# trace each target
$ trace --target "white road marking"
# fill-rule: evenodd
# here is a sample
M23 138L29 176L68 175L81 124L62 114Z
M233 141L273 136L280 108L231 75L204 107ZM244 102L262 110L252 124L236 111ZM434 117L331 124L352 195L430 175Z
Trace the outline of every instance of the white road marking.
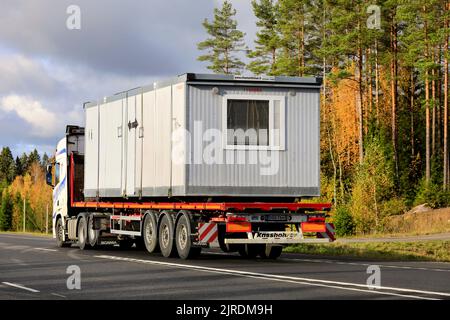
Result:
M386 290L409 293L443 296L450 297L450 293L417 290L413 289L398 288L392 287L382 287L375 289L368 289L367 285L360 284L326 280L307 278L287 276L271 274L258 273L246 271L216 268L192 265L165 262L149 260L136 259L105 255L94 256L97 258L120 261L133 262L157 265L169 266L173 267L198 270L200 271L227 274L253 278L264 279L276 281L288 282L332 288L355 291L366 292L374 294L380 294L430 300L436 299L411 295L406 295L390 292L384 292L380 290Z
M68 298L66 296L59 294L55 293L51 293L51 295L52 295L63 298Z
M41 291L30 288L17 284L6 282L2 282L2 284L13 287L29 291L35 293L37 293Z
M23 250L31 247L24 245L13 245L11 246L6 246L2 247L2 249L9 250Z
M24 266L28 266L28 264L24 263L22 260L13 258L12 260L11 258L12 261L19 265Z
M288 260L295 261L307 262L318 263L336 264L343 265L348 265L367 266L375 264L385 268L411 269L412 270L434 271L439 272L450 272L450 269L429 268L423 267L404 266L388 265L377 263L376 262L372 263L364 263L348 262L335 260L317 259L290 258L280 259L283 261L290 261Z
M363 266L367 266L375 264L385 268L411 269L412 270L432 271L441 272L450 272L450 269L431 268L423 267L403 266L391 265L387 265L374 262L375 263L365 263L349 262L337 260L320 259L292 258L283 258L278 261L298 261L302 262L323 263L329 264L348 265ZM205 252L205 254L212 255L218 255L226 257L227 256L239 256L231 253L226 253L226 254L218 252Z
M56 252L59 250L55 249L43 248L34 248L34 250L47 251Z

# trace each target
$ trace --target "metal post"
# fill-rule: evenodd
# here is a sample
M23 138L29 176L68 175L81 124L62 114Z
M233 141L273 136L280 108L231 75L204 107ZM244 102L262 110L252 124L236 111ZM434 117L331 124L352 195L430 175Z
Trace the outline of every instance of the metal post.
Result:
M25 224L26 218L26 202L25 197L24 195L23 204L23 231L25 234L26 228L26 222Z
M46 225L45 230L46 228L46 234L48 234L48 203L46 206Z

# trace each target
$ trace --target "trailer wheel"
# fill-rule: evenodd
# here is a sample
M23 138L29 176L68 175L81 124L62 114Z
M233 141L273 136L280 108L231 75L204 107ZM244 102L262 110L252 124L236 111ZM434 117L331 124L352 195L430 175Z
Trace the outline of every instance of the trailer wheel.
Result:
M281 246L279 246L265 245L265 248L261 251L260 256L263 258L274 259L274 260L278 258L281 255L283 247Z
M123 240L118 240L118 242L120 249L125 250L129 249L133 246L134 242L134 240L130 239L121 239Z
M241 256L246 258L253 259L257 257L261 252L261 245L257 244L246 244L239 246L239 247L238 251Z
M153 212L149 212L145 217L143 225L143 234L142 238L146 249L149 253L157 252L159 248L158 243L158 232L156 214Z
M90 215L88 219L88 233L87 231L89 245L93 248L95 248L99 243L99 239L100 231L94 229L94 219L92 215Z
M88 242L87 222L85 216L82 216L79 221L78 224L78 240L79 248L82 250L90 249L90 246Z
M164 257L172 257L176 256L176 247L174 244L174 227L173 220L165 213L161 220L159 227L159 244L161 252Z
M143 238L144 237L140 237L136 239L135 238L134 244L135 242L136 247L138 250L142 250L146 249L145 242Z
M191 223L187 214L183 214L179 219L176 226L176 246L179 257L183 259L187 259L192 258L199 255L201 251L200 247L192 247L191 230Z
M59 218L56 223L55 229L56 235L56 241L57 247L67 247L71 246L71 243L66 242L62 239L64 239L64 232L65 232L64 228L62 224L62 220L63 219Z

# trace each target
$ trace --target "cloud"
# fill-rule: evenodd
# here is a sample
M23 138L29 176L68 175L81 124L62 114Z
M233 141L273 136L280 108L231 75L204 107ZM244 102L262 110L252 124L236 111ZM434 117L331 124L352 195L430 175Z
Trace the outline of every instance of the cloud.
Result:
M206 71L205 64L197 61L198 52L196 44L206 37L206 33L201 24L204 18L212 19L214 6L221 6L222 1L200 0L187 1L183 0L130 0L125 3L121 0L57 0L42 0L38 1L20 0L2 0L2 10L0 10L0 38L4 45L23 54L30 54L63 63L80 64L90 67L100 72L116 73L131 76L170 76L186 72ZM237 10L238 27L246 32L248 45L252 46L255 24L250 1L232 0L233 5ZM65 22L69 16L66 11L67 7L74 4L79 5L81 12L81 30L68 30Z
M31 125L33 131L37 136L44 137L54 135L57 122L57 116L43 107L41 103L30 98L16 95L10 95L0 99L0 108L7 112L14 112L22 119Z
M84 125L83 102L96 100L112 94L186 72L207 72L206 64L198 61L197 43L208 36L201 24L204 18L213 19L213 6L220 6L223 1L211 0L130 0L125 2L121 0L41 0L37 1L21 0L3 0L0 16L0 146L7 145L21 153L35 145L39 150L47 150L63 136L65 124ZM247 43L251 48L255 30L250 1L231 0L237 11L238 27L246 33ZM67 6L77 4L81 10L81 30L70 30L66 29Z
M21 54L2 54L0 57L0 74L2 75L0 78L0 94L3 95L15 93L16 94L28 94L32 91L39 94L41 96L48 96L54 93L58 87L58 82L50 76L44 65L37 60L28 58Z
M0 12L0 38L10 47L23 53L48 57L66 63L84 64L97 70L136 76L149 75L162 76L177 74L202 68L202 64L196 61L197 52L196 43L204 37L204 31L201 25L203 18L211 15L214 3L209 0L171 0L169 4L166 0L130 0L125 3L121 0L78 0L76 4L81 8L81 30L67 30L66 21L69 16L66 12L68 6L74 4L72 0L42 0L38 1L18 0L3 0Z

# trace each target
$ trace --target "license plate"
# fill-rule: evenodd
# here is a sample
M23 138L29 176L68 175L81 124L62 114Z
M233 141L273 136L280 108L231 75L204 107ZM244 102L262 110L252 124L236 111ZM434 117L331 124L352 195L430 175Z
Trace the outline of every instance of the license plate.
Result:
M286 221L288 220L288 216L286 215L267 215L266 217L266 221Z

